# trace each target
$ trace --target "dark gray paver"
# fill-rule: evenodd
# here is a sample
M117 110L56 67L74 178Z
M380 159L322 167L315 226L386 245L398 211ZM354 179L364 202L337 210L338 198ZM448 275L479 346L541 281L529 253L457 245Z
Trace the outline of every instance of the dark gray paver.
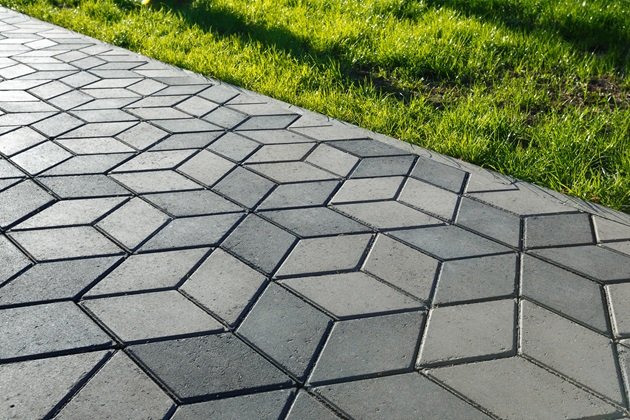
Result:
M37 264L7 284L0 288L0 305L8 305L33 302L75 298L84 290L101 276L107 270L121 258L117 257L102 257Z
M290 386L291 380L278 369L231 333L220 334L158 342L131 346L128 350L143 363L151 372L181 400L185 401L199 397L216 397L256 390L263 390L270 387Z
M624 283L620 284L613 284L605 286L612 314L611 315L612 323L616 336L620 336L625 337L630 336L630 283Z
M136 291L169 288L175 287L196 265L208 252L207 248L160 252L146 254L132 255L89 290L87 296L103 295Z
M335 324L309 379L311 384L343 378L350 378L362 375L377 374L394 371L411 370L415 362L414 358L419 340L424 314L417 312L408 312L339 322Z
M105 365L79 392L59 413L55 418L60 419L96 418L103 419L140 418L161 418L174 408L174 403L141 369L123 353L119 352L112 357Z
M306 239L299 241L278 271L276 276L291 276L310 273L334 272L355 269L359 263L367 248L371 235L359 234L361 235L351 235Z
M143 149L147 148L153 144L167 136L168 133L161 129L145 122L142 122L130 128L117 135L117 138L137 149Z
M58 143L73 152L80 155L84 154L107 153L115 153L134 152L134 149L112 137L101 137L99 138L88 138L60 139L56 141Z
M611 340L601 335L527 301L521 301L521 345L523 354L533 358L616 402L623 403L621 388L621 380L618 376L613 350L614 345ZM571 345L575 342L580 342L580 346Z
M626 224L623 224L599 217L595 216L594 219L595 228L596 230L598 239L602 241L620 240L625 239L630 239L630 226Z
M521 237L520 228L521 223L519 217L481 202L464 197L461 201L456 220L457 224L498 240L511 246L515 247L519 246Z
M228 160L220 156L206 150L203 150L179 167L179 171L191 177L205 185L209 186L214 184L233 168L234 164Z
M525 246L531 248L553 246L587 244L594 243L594 235L589 215L583 213L577 214L567 214L536 216L529 217L525 219Z
M335 147L353 154L360 157L381 156L391 156L407 154L405 150L371 139L359 139L355 140L333 141L327 144Z
M22 246L38 261L102 255L112 255L122 253L122 249L117 246L93 227L86 226L84 227L72 227L52 229L19 231L10 233L10 236Z
M149 236L168 221L168 216L144 201L138 198L133 198L99 222L97 226L110 235L120 243L129 249L134 249L144 241Z
M169 170L163 170L159 171L154 171L112 174L111 177L138 194L160 192L201 189L200 185L173 171Z
M105 173L131 156L129 153L119 154L95 154L91 155L75 156L45 171L42 175L69 175L92 174L101 174Z
M354 233L371 231L367 227L354 221L353 220L325 207L315 207L313 208L267 211L260 214L281 225L303 237L308 237Z
M229 159L240 162L248 157L259 145L259 144L235 133L228 132L210 145L208 149Z
M319 181L303 183L287 184L280 185L259 205L259 209L274 209L309 206L320 206L326 203L332 193L338 185L338 181Z
M519 357L517 357L448 367L432 370L430 374L450 387L467 396L496 415L508 419L545 419L597 417L612 418L620 413L618 409L559 377Z
M276 163L264 163L247 165L247 167L279 183L304 182L309 181L328 180L338 178L338 176L318 168L305 162L280 162Z
M391 233L391 235L438 257L445 259L450 259L502 253L510 251L510 249L499 244L464 230L455 226L443 226L438 227L430 227L396 231Z
M214 192L205 190L201 191L186 191L165 193L151 194L142 197L163 209L172 216L177 217L204 215L234 212L239 212L243 210L241 207L225 199Z
M430 311L425 336L423 340L418 359L418 365L427 365L497 355L505 355L515 351L515 320L516 306L513 299L503 300L443 307L436 308Z
M166 150L164 151L151 151L142 153L129 160L116 168L112 173L121 172L152 170L172 169L194 152L191 150Z
M401 192L398 200L432 214L443 218L449 221L453 219L458 199L457 195L451 192L434 186L425 182L409 178L406 182L404 187Z
M216 249L190 277L180 289L198 303L230 325L234 326L243 312L250 304L265 282L265 278L263 275L221 249Z
M72 391L81 381L85 380L102 361L108 353L100 351L80 354L5 364L0 365L0 393L3 397L0 401L0 412L9 419L32 418L43 418L57 407L62 399Z
M279 363L300 380L304 380L320 343L324 339L331 320L321 312L281 287L270 283L237 331L241 335Z
M60 302L46 304L4 309L0 310L0 331L4 338L0 347L0 360L6 360L69 350L102 348L111 346L112 339L72 302Z
M438 418L461 419L489 419L486 415L462 401L425 377L417 373L406 374L342 383L315 388L315 392L326 399L346 413L354 418L369 419L382 419L385 412L388 417L405 419L420 418L427 413Z
M254 208L262 199L275 185L273 182L241 167L237 167L214 186L213 189L248 208Z
M407 246L384 235L379 235L376 240L363 266L363 270L380 278L420 299L425 300L429 297L438 267L438 261Z
M0 266L0 284L4 283L8 279L23 269L29 266L31 262L28 257L21 252L15 245L4 236L0 236L0 257L3 263Z
M394 199L404 179L403 177L380 177L378 178L350 179L344 182L331 201L333 203L353 202L360 201L385 200Z
M189 247L212 246L218 244L231 228L241 219L242 215L235 213L190 217L186 218L176 219L172 221L144 244L141 248L142 251L147 251L164 250Z
M225 249L229 250L253 264L266 273L271 273L287 253L296 239L293 235L262 219L255 215L249 215L230 235L222 244Z
M287 420L338 420L339 418L336 414L310 394L302 390L297 393L296 398L287 415Z
M630 280L630 256L623 255L597 246L576 246L578 247L554 248L536 250L534 254L558 263L561 265L585 274L601 281L626 280Z
M425 213L418 211L396 201L382 201L371 203L359 203L339 204L332 206L337 210L354 218L372 227L385 230L403 227L412 227L443 224L442 221Z
M198 149L206 147L222 134L222 132L217 131L215 132L187 133L175 134L168 137L149 149L151 151L171 150L190 149Z
M360 315L420 308L421 303L407 296L363 273L350 273L298 278L282 280L281 283L328 311L338 318L346 318Z
M513 254L490 256L451 261L447 261L443 264L435 292L434 303L440 304L460 302L497 297L514 295L518 278L517 271L517 256Z
M259 149L245 161L248 163L261 163L270 162L293 161L299 161L316 145L313 143L295 143L297 144L277 145L267 145L263 146Z
M158 292L137 294L86 300L82 304L91 312L110 330L124 342L130 342L155 338L203 332L222 331L223 327L220 323L176 291L164 291Z
M26 180L18 184L3 191L0 191L0 227L5 227L19 220L49 203L53 201L53 197L31 180Z
M528 255L524 255L522 262L522 270L521 291L522 295L560 312L567 316L584 323L604 333L608 332L606 311L601 289L597 283L558 267ZM611 298L615 298L615 294L611 294Z
M274 420L282 417L282 414L292 393L290 389L273 391L246 395L200 403L181 406L171 419L174 420L203 420L211 418L219 418L227 420Z

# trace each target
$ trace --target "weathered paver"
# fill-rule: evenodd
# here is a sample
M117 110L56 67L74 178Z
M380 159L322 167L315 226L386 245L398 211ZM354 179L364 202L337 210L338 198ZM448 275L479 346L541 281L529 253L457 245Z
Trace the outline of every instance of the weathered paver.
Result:
M232 418L236 419L433 418L630 418L630 216L554 192L217 81L184 71L0 7L0 418Z

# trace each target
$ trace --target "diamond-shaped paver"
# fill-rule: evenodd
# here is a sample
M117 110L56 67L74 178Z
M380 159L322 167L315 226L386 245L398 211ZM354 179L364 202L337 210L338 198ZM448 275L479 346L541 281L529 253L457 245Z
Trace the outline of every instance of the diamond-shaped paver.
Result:
M418 365L426 365L478 358L493 355L497 356L512 353L515 348L515 332L516 312L514 299L496 301L435 308L429 314L427 325L427 330L423 339L418 360Z
M231 333L188 338L132 346L128 349L136 357L168 388L181 400L185 401L200 397L221 397L236 393L290 386L291 380L277 368Z
M356 222L351 219L325 207L317 207L313 208L269 211L261 213L267 218L281 225L303 237L310 237L328 235L342 234L364 232L368 232L371 230L363 225Z
M172 288L181 282L196 266L208 252L207 248L162 252L134 255L129 257L87 292L87 296L91 296L124 293L136 291Z
M509 419L523 419L528 418L545 419L599 417L615 417L620 413L617 408L597 398L590 393L566 381L542 368L520 358L509 358L461 365L431 370L430 374L450 387L463 394L499 417Z
M27 180L10 188L0 192L0 227L5 227L17 221L53 201L53 197L31 180Z
M464 197L461 201L456 220L457 224L503 242L514 247L519 247L521 236L521 222L519 217L481 202Z
M533 216L525 219L525 246L529 248L553 246L587 244L594 243L595 239L589 216L583 213L575 214L566 213L568 214Z
M447 261L443 264L435 292L434 303L442 304L468 301L514 295L518 278L517 273L517 266L518 260L516 254L505 254L484 257Z
M28 127L23 127L16 130L0 135L0 152L6 155L10 156L46 140L46 137Z
M324 420L337 420L340 418L327 407L313 396L305 391L301 390L298 393L287 415L287 420L295 420L309 418Z
M108 198L98 198L88 199L66 200L57 202L17 225L15 229L22 229L39 228L60 226L83 225L90 224L123 202L125 198L117 197L110 197Z
M264 163L247 165L249 168L279 183L301 182L310 181L326 180L338 178L338 176L309 164L304 162L280 162L276 163Z
M124 342L130 342L162 337L203 332L222 331L223 327L220 323L176 291L161 291L163 292L146 293L86 300L82 304L98 318L101 322Z
M441 220L427 214L395 201L382 201L380 202L340 204L332 206L337 210L372 227L380 229L393 229L403 227L412 227L444 224Z
M142 370L123 353L119 352L112 357L105 365L79 392L61 411L55 418L60 419L71 419L92 417L101 418L125 417L130 418L139 417L160 418L165 416L173 407L173 402Z
M166 212L175 217L180 217L235 212L239 212L243 210L241 207L225 199L212 191L203 190L201 191L187 191L166 193L150 194L142 197L161 208Z
M611 340L601 335L527 301L521 301L521 347L524 354L581 383L601 394L619 403L623 401L613 350L614 345ZM580 346L571 345L579 342Z
M0 331L4 338L0 350L0 360L5 360L70 350L85 349L97 349L111 346L111 338L72 302L59 302L40 305L4 309L0 311Z
M534 254L558 263L563 266L578 271L596 279L606 282L616 280L626 280L630 279L630 256L623 255L597 246L578 246L574 247L553 248L536 250Z
M266 273L271 273L278 265L281 260L296 240L294 236L289 233L266 221L255 215L249 215L230 235L223 244L224 248L234 253L253 264Z
M408 154L405 150L371 139L358 139L354 140L335 141L327 143L330 145L360 157L383 156L394 156Z
M119 242L129 249L133 249L140 245L144 240L168 221L168 216L144 201L138 198L134 198L129 201L99 222L97 226L117 240Z
M425 182L409 178L402 190L399 197L399 201L410 205L448 220L453 218L458 199L457 195L446 190L436 187Z
M612 323L616 335L625 337L630 336L630 283L622 283L618 284L613 284L605 286L612 312Z
M46 142L11 157L12 162L20 167L29 173L34 175L43 171L67 159L72 156L69 152L57 145L51 142Z
M295 207L314 206L320 206L326 203L338 184L338 181L319 181L303 183L287 184L280 185L272 191L272 193L259 205L258 209L275 209Z
M187 175L204 184L209 186L214 184L233 168L234 164L228 160L206 150L203 150L187 161L179 167L179 171Z
M257 393L199 403L180 406L171 419L174 420L202 420L210 418L217 418L234 420L243 419L249 419L272 420L281 418L283 412L292 392L291 390L278 390L267 392Z
M351 174L351 178L365 178L381 176L407 175L415 159L415 156L391 156L387 157L373 157L363 158Z
M87 138L61 139L57 140L57 143L77 154L115 153L134 152L135 150L112 137L99 137L95 138Z
M25 268L30 264L30 260L12 243L4 236L0 236L0 258L3 262L0 266L0 284L4 283L5 281Z
M113 172L124 172L137 171L152 170L171 169L181 162L193 153L191 150L174 150L172 151L147 152L139 154L132 159L117 167Z
M314 147L315 143L295 143L297 144L277 145L266 145L257 150L254 154L247 159L246 163L261 163L270 162L293 161L299 161Z
M104 255L113 255L122 253L122 249L117 246L94 228L85 226L87 227L72 227L51 229L18 231L10 233L10 236L22 246L37 260L41 261L57 259L82 257Z
M56 115L32 125L36 129L40 132L49 137L55 137L80 126L84 123L77 118L67 113L61 113ZM80 138L80 135L76 136Z
M224 133L222 132L216 131L214 132L188 133L174 134L161 141L149 149L151 151L172 150L191 149L200 149L206 147Z
M350 273L298 278L284 280L280 281L292 290L325 309L339 318L346 318L355 316L421 308L421 303L405 295L377 280L363 273Z
M305 239L299 242L277 272L276 276L290 276L311 273L335 272L356 269L366 250L372 235L359 234L361 235L351 235Z
M138 149L144 149L148 147L167 136L167 132L159 128L142 121L141 123L134 126L117 135L117 138Z
M343 378L350 378L365 375L405 370L412 370L424 315L418 312L408 312L339 322L335 324L309 379L312 384Z
M95 197L120 196L132 195L129 191L109 177L104 175L78 175L76 176L60 176L42 177L38 180L57 195L63 199L72 198Z
M104 257L102 258L92 258L37 264L4 286L0 290L0 305L10 305L35 302L41 302L65 299L74 299L106 272L110 267L118 261L120 257Z
M404 179L403 177L382 177L380 178L350 179L344 182L331 201L333 203L364 201L387 200L395 198Z
M420 374L416 373L409 373L400 375L389 376L323 386L315 388L315 392L326 399L353 418L357 418L375 420L383 418L385 412L387 417L405 419L420 418L428 413L437 418L460 419L488 419L489 417L466 403Z
M241 161L245 159L255 151L259 146L259 144L251 140L232 132L228 132L210 145L208 149L214 152L234 161Z
M158 192L162 192L188 190L201 189L200 185L181 175L176 172L169 170L163 170L161 171L153 171L126 173L111 174L111 178L116 180L138 194Z
M620 240L625 239L630 239L630 226L628 225L616 222L600 217L594 216L594 222L598 239L602 241Z
M96 174L103 174L107 172L113 167L119 164L123 161L131 157L131 154L125 153L119 153L115 154L102 154L75 156L51 168L43 173L44 176L67 175Z
M237 167L214 186L213 189L248 208L253 208L275 185L273 182L241 167Z
M251 131L246 131L239 133L262 144L277 144L300 143L306 142L309 143L313 142L313 139L299 134L295 132L286 130L255 130Z
M438 266L438 261L407 246L384 235L379 235L376 240L363 266L363 270L376 276L420 299L426 300L430 295Z
M331 320L321 312L281 287L275 284L270 284L239 327L238 333L266 353L292 373L300 380L304 379L309 368L314 361L313 358L328 329Z
M354 156L324 144L321 144L310 153L306 161L321 168L325 169L335 174L342 176L347 176L350 171L354 168L359 159Z
M244 311L251 303L265 282L266 277L221 249L216 249L190 277L182 286L180 290L227 323L232 326L236 323Z
M92 374L102 362L107 353L100 351L64 356L26 361L0 365L0 393L2 397L0 404L0 411L8 418L44 418L58 407L60 402L79 384Z
M609 331L605 306L600 286L596 283L583 277L528 255L524 255L522 261L521 294L561 313L605 333Z

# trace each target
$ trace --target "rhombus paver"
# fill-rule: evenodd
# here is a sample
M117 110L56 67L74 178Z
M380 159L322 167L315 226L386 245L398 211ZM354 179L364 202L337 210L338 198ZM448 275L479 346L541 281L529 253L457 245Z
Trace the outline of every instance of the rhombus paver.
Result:
M217 81L203 77L0 8L0 396L0 418L232 418L236 419L433 418L482 419L629 418L630 363L630 216L505 176Z

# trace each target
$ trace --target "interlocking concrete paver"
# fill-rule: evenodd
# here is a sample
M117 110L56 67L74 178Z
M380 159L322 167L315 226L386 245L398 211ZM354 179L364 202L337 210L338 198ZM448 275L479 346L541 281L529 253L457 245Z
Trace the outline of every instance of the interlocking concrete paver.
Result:
M11 305L35 302L41 302L65 299L74 299L106 272L112 265L119 261L121 257L105 257L101 258L90 258L37 264L7 284L2 287L0 294L0 305Z
M86 300L82 304L92 313L110 330L124 342L130 342L163 337L203 332L223 331L223 327L220 323L176 291L162 291L149 293L135 294Z
M0 393L3 397L0 401L0 412L9 419L30 418L43 418L60 406L61 401L101 363L107 353L102 351L12 363L0 365Z
M335 237L325 237L300 240L278 271L276 276L291 276L310 273L335 272L356 269L370 241L371 235L347 235Z
M167 387L182 401L190 400L200 397L218 397L250 391L291 386L292 381L285 374L231 333L218 334L129 346L129 351L136 357Z
M484 411L498 418L629 418L630 334L627 323L630 276L630 217L266 97L200 76L0 8L0 345L0 417L21 418L211 418L486 418Z
M339 318L345 318L369 314L421 308L421 303L361 272L289 279L280 281L286 286L328 311Z
M513 299L495 301L434 308L429 314L427 328L418 359L418 365L428 365L498 355L505 355L515 351L515 320L516 306Z
M314 361L314 356L320 344L325 337L331 321L329 317L281 287L275 284L270 284L263 293L238 329L238 333L275 360L300 380L304 380L308 369Z
M73 419L93 417L103 419L138 418L162 418L174 408L174 403L141 369L123 353L119 352L112 357L105 365L58 414L54 419Z
M613 348L614 344L607 338L527 301L521 301L521 347L524 354L581 383L616 402L623 403L623 399L621 391L621 380L618 376ZM579 342L580 346L571 345Z
M407 374L368 379L325 386L315 388L315 392L326 399L346 413L354 418L369 419L382 419L384 414L389 417L403 419L420 418L427 413L438 418L461 419L488 419L489 417L451 394L443 388L417 373Z
M620 413L619 409L597 398L588 392L521 358L517 357L460 365L432 370L430 374L458 392L462 393L497 416L508 419L545 419L597 417L608 418L617 418Z
M339 322L335 324L309 379L310 384L315 384L336 379L357 377L363 375L377 374L412 369L424 315L418 312L408 312Z
M292 393L290 390L279 390L267 392L251 394L195 404L184 405L180 407L171 419L174 420L203 420L211 418L219 418L227 420L274 420L282 417L282 414Z
M298 392L298 393L287 415L287 420L338 420L339 418L336 414L310 394L302 390Z
M3 309L0 313L0 331L4 338L0 350L0 361L64 351L82 349L86 350L102 348L111 346L112 339L72 302L59 302L39 305Z

